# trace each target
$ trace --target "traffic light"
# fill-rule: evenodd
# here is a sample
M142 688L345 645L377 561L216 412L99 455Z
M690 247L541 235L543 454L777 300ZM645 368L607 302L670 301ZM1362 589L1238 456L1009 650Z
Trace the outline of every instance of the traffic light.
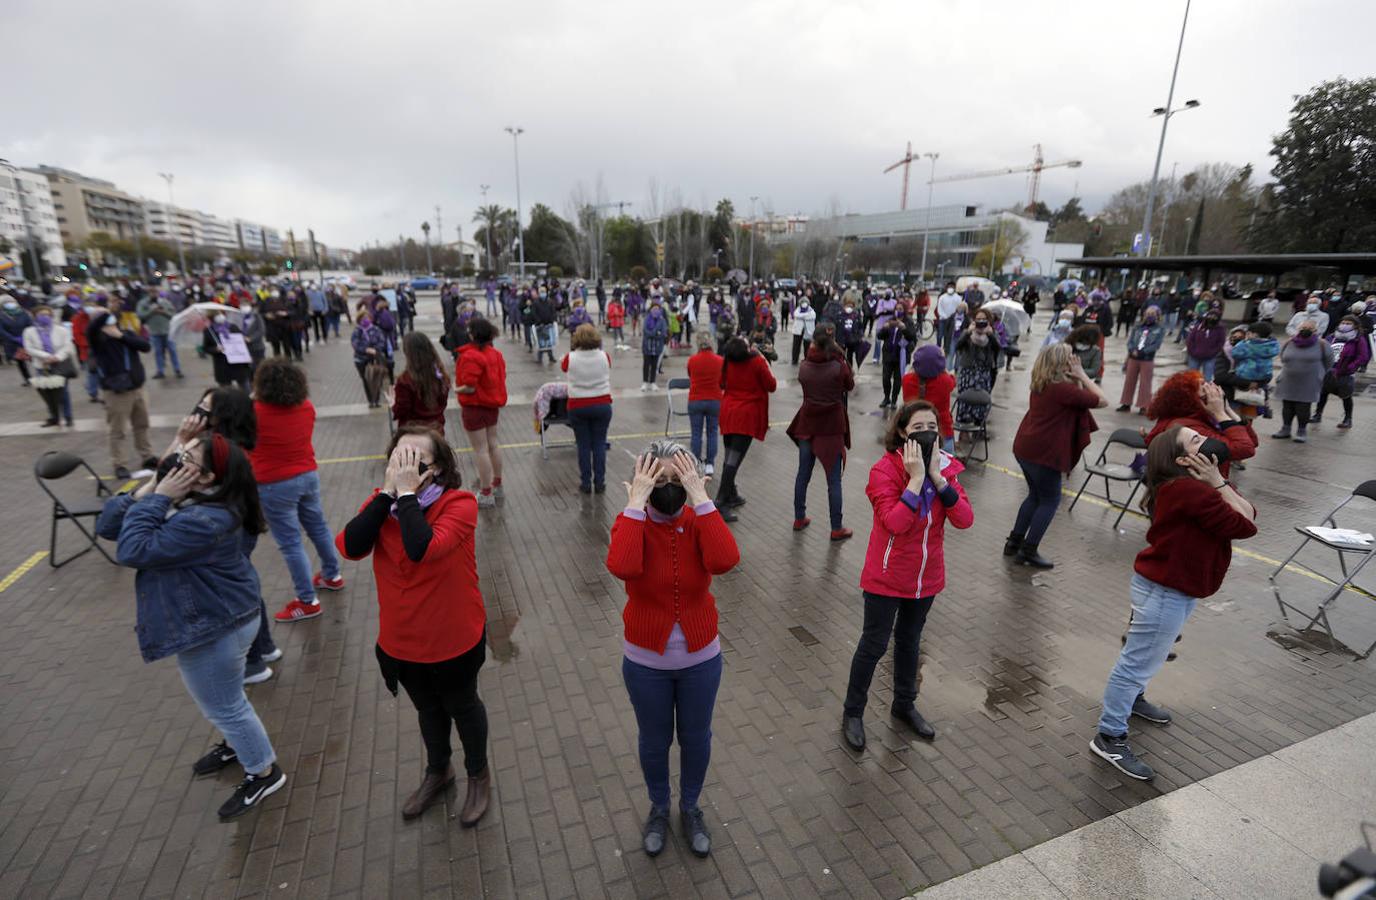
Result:
M294 262L291 258L286 261L286 268L288 271L292 271L294 267Z
M79 269L84 272L88 270L88 266L84 263L79 263Z

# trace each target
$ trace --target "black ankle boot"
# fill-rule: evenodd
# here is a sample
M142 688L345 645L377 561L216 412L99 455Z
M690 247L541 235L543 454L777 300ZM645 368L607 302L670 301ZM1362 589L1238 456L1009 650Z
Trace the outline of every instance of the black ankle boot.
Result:
M1010 534L1006 539L1003 550L1003 556L1008 557L1014 556L1021 549L1023 542L1022 537Z
M1038 544L1032 543L1023 543L1017 554L1017 560L1019 564L1039 569L1050 569L1054 567L1054 563L1050 560L1043 557L1038 553Z

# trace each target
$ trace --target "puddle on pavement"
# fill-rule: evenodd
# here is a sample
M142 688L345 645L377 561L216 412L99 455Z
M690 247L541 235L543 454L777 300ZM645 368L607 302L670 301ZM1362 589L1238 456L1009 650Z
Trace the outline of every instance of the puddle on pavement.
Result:
M1321 629L1309 629L1301 630L1286 626L1276 626L1266 632L1266 637L1281 648L1307 660L1313 655L1341 654L1356 659L1360 658L1360 653L1337 640Z
M494 659L503 664L510 663L520 655L520 649L513 636L521 617L519 612L513 612L489 620L487 624L488 642Z

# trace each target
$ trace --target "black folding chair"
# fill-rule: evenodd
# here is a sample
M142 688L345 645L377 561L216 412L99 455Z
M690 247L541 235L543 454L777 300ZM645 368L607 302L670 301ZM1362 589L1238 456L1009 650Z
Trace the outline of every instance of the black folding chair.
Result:
M686 393L684 393L685 401L682 410L677 409L674 402L675 392L687 392L691 385L690 379L681 377L668 379L666 397L667 401L666 422L664 433L666 437L675 436L683 436L687 432L676 432L671 436L671 424L674 416L688 417Z
M1108 459L1108 453L1115 444L1131 449L1133 455L1146 449L1146 442L1138 430L1131 428L1119 428L1112 433L1094 463L1085 463L1086 478L1069 507L1071 512L1094 476L1104 478L1105 488L1104 498L1110 506L1119 509L1119 513L1113 524L1113 529L1117 528L1141 485L1143 476L1128 463L1113 462ZM1122 503L1115 502L1111 495L1111 486L1113 482L1132 483L1132 488L1126 500Z
M567 397L553 397L550 401L549 412L540 420L539 427L542 459L548 460L548 450L552 448L571 447L577 445L575 440L556 442L546 436L554 425L565 425L572 431L572 426L568 416Z
M1357 486L1350 495L1335 507L1319 526L1294 526L1302 536L1300 544L1268 577L1283 617L1289 622L1287 611L1292 610L1307 620L1300 631L1309 630L1320 622L1332 642L1337 643L1327 612L1342 593L1349 589L1370 599L1376 599L1373 595L1354 584L1356 577L1376 556L1376 540L1365 542L1348 541L1315 532L1318 527L1337 528L1336 514L1358 497L1376 502L1376 480L1368 480ZM1312 540L1336 552L1342 579L1330 577L1308 566L1301 567L1333 585L1312 613L1282 598L1280 589L1276 579ZM1376 648L1376 640L1357 658L1366 659ZM1356 565L1349 569L1347 562L1350 555L1358 558Z
M987 462L989 458L989 437L987 433L987 420L989 411L992 405L992 399L989 392L978 388L967 388L956 395L956 402L976 411L983 409L983 417L962 420L958 414L953 423L953 429L957 435L969 435L969 445L964 456L960 458L967 463L972 459L976 445L982 440L984 445L983 456L975 461ZM961 410L958 405L957 413L970 410Z
M96 518L103 509L105 501L113 494L96 473L81 457L62 451L48 451L35 460L34 471L38 485L53 501L50 537L49 563L54 568L58 568L96 548L111 564L116 563L99 543L92 521L90 530L81 522L82 518ZM95 496L69 501L60 497L49 487L49 483L66 478L80 468L84 468L93 480L96 487ZM59 563L57 556L57 541L58 523L62 520L70 520L88 540L88 546Z

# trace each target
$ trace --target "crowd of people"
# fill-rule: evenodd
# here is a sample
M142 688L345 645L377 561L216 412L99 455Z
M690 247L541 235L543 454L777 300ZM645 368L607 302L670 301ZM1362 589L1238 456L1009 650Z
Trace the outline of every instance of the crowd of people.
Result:
M1127 741L1130 716L1164 726L1172 717L1145 695L1196 602L1220 589L1233 542L1257 534L1256 511L1228 478L1258 449L1253 422L1279 400L1283 427L1274 437L1302 441L1335 394L1351 427L1355 376L1369 364L1376 305L1324 293L1307 296L1276 339L1279 302L1263 297L1241 326L1225 327L1220 297L1202 289L1192 305L1181 292L1056 290L1046 335L1034 350L1030 337L1040 298L1034 287L1006 297L950 282L933 301L925 290L851 284L802 283L713 286L661 281L613 287L544 279L528 285L485 283L485 309L454 285L442 286L440 346L414 328L415 301L406 288L367 290L352 308L343 285L223 283L173 292L130 285L53 300L7 296L0 305L0 341L49 410L48 426L73 420L67 381L78 380L105 406L114 474L127 481L126 422L145 478L108 501L97 525L123 565L136 569L138 646L147 662L175 655L189 694L224 738L192 767L201 776L238 763L245 776L219 812L227 820L254 808L288 779L243 687L272 678L273 626L295 626L322 615L320 594L346 588L340 561L370 558L380 614L376 658L387 689L404 688L416 712L427 759L421 783L401 807L404 818L418 817L455 782L450 730L458 730L467 778L459 824L468 828L484 817L493 788L479 675L486 658L486 615L475 564L480 513L504 495L497 424L508 399L506 346L558 367L576 440L579 492L605 494L615 360L640 338L642 391L654 391L668 354L685 351L691 444L660 439L638 455L608 541L605 568L626 586L621 672L638 728L639 758L650 805L641 840L652 857L666 847L672 797L668 757L675 738L680 748L679 813L685 843L699 857L711 852L711 834L699 801L710 763L713 713L724 669L712 581L742 559L730 525L743 515L742 462L769 429L779 329L788 328L801 402L785 432L797 448L792 529L808 529L807 491L818 463L826 480L830 541L846 541L842 475L851 453L856 374L867 362L879 367L885 434L864 489L872 514L860 582L864 618L841 711L841 737L856 753L866 749L864 714L876 665L894 643L893 719L922 740L937 732L917 708L919 647L927 616L944 588L944 528L968 529L975 520L955 437L984 426L997 378L1026 350L1031 359L1029 392L1011 448L1029 491L1010 525L1003 556L1036 569L1053 568L1042 543L1060 503L1062 479L1078 465L1104 408L1105 342L1124 336L1124 380L1118 411L1145 415L1142 508L1152 521L1131 578L1132 619L1107 685L1091 751L1133 779L1154 777ZM302 353L339 336L342 317L369 407L386 406L393 425L382 479L341 530L326 521L313 442L316 418ZM142 354L155 353L157 378L185 376L169 324L194 303L210 303L201 345L215 378L162 454L150 445ZM271 534L290 576L294 597L271 617L251 555L264 533ZM469 490L445 430L451 390L478 476ZM1180 322L1186 368L1154 386L1154 367L1171 327Z

